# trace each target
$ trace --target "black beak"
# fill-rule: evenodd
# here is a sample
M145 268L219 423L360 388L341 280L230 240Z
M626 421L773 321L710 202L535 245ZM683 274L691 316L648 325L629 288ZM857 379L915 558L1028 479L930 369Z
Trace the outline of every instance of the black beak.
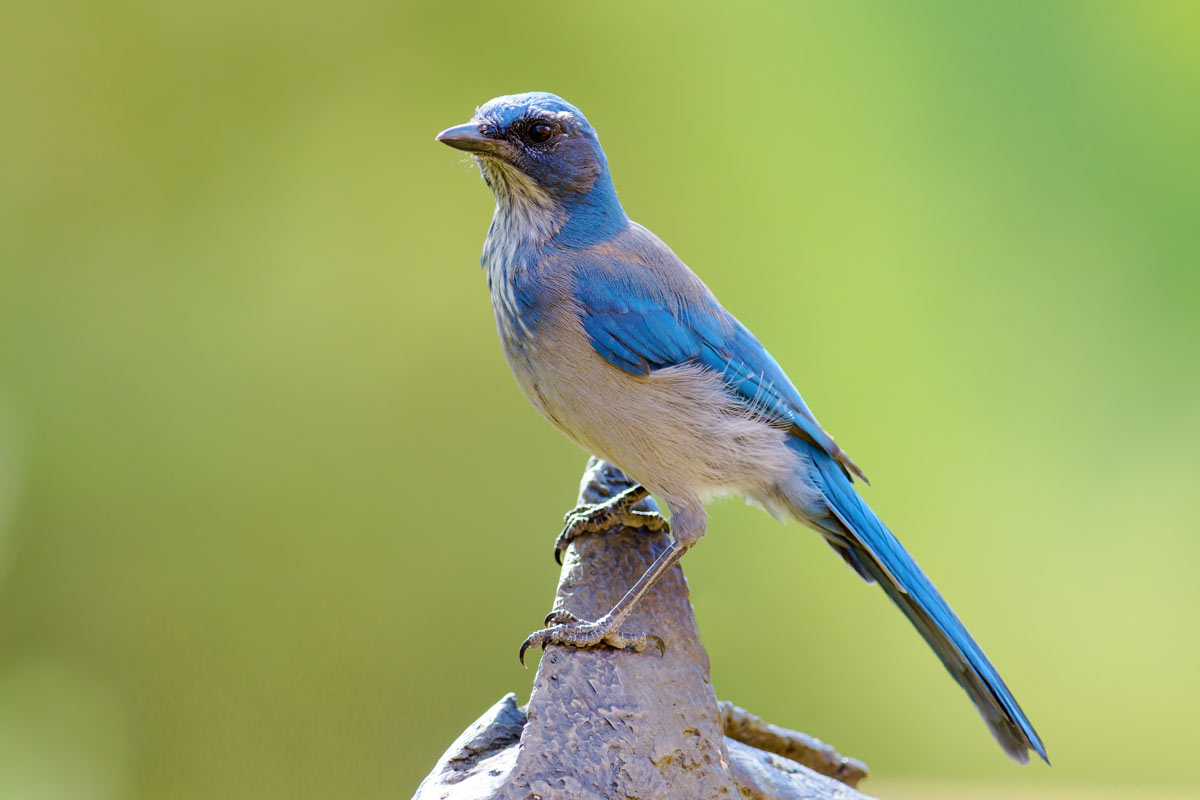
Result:
M474 123L467 123L446 129L436 136L436 140L457 149L470 152L494 152L502 142L488 137L481 132L478 125Z

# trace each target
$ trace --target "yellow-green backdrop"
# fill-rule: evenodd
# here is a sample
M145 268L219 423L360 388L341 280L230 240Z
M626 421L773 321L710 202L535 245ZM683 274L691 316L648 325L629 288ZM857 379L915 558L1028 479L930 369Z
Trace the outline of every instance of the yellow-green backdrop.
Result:
M571 505L584 455L543 422L521 396L500 355L478 256L493 204L470 162L432 139L495 94L549 89L580 105L600 132L625 209L662 236L772 349L824 423L874 479L866 495L944 591L998 665L1045 739L1055 766L1016 767L1003 757L958 688L879 590L861 584L811 532L732 501L712 508L708 537L685 561L719 696L865 758L876 772L866 789L895 797L967 796L1182 796L1200 787L1193 768L1200 703L1200 469L1200 14L1195 3L564 3L50 0L7 8L0 47L0 798L406 798L460 730L506 691L529 691L515 648L548 608L557 574L550 551L560 514Z

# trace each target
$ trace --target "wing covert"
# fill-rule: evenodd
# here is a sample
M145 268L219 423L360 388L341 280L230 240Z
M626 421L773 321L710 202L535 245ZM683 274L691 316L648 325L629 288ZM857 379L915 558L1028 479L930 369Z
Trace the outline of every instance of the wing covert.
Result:
M757 339L707 292L674 292L636 264L609 258L580 266L575 273L575 299L587 337L598 354L629 374L645 377L655 370L681 364L699 364L718 374L733 397L765 418L820 447L837 460L847 472L866 478L819 424L783 370Z

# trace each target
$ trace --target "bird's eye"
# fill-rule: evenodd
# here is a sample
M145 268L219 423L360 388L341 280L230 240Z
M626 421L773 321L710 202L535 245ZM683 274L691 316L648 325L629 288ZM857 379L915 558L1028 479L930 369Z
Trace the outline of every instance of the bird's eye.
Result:
M525 138L530 142L534 144L544 144L550 140L554 133L554 128L549 124L542 122L538 122L529 126L525 134Z

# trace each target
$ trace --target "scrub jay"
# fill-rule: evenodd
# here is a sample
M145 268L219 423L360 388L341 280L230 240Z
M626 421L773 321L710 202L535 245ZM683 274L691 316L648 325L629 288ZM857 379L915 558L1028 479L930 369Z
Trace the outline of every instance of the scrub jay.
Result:
M777 362L664 242L627 216L618 200L596 132L578 109L553 94L539 92L498 97L478 108L471 122L444 130L436 140L473 155L497 203L482 255L501 344L515 377L529 400L553 425L586 450L620 467L640 485L599 505L574 510L557 544L556 556L577 536L623 525L665 528L662 518L632 508L650 492L668 505L673 542L609 613L597 620L582 620L565 611L552 612L545 629L528 636L520 650L550 644L621 647L641 652L656 636L623 632L620 626L652 585L706 532L705 498L735 492L781 517L791 517L813 528L865 581L878 583L918 630L977 707L990 730L1010 757L1025 764L1030 750L1047 759L1040 738L990 662L928 578L851 486L865 475L819 423Z

